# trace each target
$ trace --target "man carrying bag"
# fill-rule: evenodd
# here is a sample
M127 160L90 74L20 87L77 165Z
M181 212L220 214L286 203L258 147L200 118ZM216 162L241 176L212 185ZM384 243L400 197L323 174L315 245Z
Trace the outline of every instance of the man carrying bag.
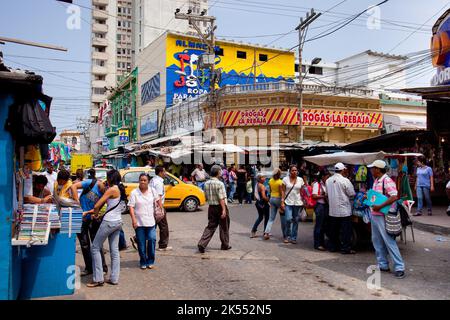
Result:
M381 271L386 272L390 272L387 256L388 252L394 262L395 274L394 272L395 277L400 279L405 277L405 266L396 241L394 236L388 233L387 226L389 225L387 221L390 217L386 218L384 214L380 212L383 207L390 206L390 212L397 214L396 205L398 194L395 182L386 174L387 166L385 162L381 160L376 160L371 165L367 165L375 179L372 190L384 194L389 198L383 203L379 205L375 205L371 207L371 220L372 242L375 249L378 265Z

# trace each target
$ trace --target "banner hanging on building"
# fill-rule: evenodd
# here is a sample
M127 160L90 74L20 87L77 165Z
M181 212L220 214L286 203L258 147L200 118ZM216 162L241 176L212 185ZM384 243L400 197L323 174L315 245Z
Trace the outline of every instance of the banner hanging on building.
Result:
M266 108L222 111L220 114L219 125L222 127L257 126L276 125L300 125L299 112L297 108L282 108ZM382 128L383 117L381 113L375 112L343 111L311 109L304 109L303 114L303 124L306 126L331 127L366 128Z
M128 143L129 141L129 133L128 129L122 129L124 130L119 130L119 142L122 143Z
M375 112L346 111L310 109L305 109L303 112L303 124L306 126L335 127L358 128L382 128L383 121L383 117L381 113Z

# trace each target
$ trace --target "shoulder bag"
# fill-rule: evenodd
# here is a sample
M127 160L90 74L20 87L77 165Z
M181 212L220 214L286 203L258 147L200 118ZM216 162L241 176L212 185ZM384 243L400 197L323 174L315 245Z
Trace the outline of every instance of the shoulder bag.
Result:
M399 212L397 204L396 203L397 209L394 211L389 211L385 216L385 227L387 234L388 234L393 237L396 237L400 235L402 231L402 224L400 212ZM382 186L383 195L385 195L385 179L383 179Z
M286 199L294 188L297 183L297 181L296 181L291 188L287 193L284 198ZM280 207L279 212L280 210L280 215L284 215L285 211L285 210Z
M163 207L158 204L158 201L159 195L155 194L154 190L152 187L152 192L154 200L153 199L154 210L154 214L155 222L158 223L163 219L165 215L165 211Z

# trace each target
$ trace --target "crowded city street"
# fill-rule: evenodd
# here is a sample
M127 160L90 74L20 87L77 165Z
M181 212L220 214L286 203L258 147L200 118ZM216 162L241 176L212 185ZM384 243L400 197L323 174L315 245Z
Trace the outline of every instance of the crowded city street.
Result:
M450 249L450 241L447 236L447 242L436 241L439 235L416 230L416 243L399 244L407 266L408 277L399 281L390 274L381 273L381 289L367 289L367 280L371 274L367 274L367 268L375 263L373 250L366 248L351 256L338 253L320 252L314 250L312 244L313 222L300 223L298 244L283 244L278 219L273 226L273 239L265 241L260 237L250 239L250 228L256 216L255 205L231 205L230 243L233 248L229 251L220 251L220 242L217 235L210 244L210 249L204 254L199 254L196 245L206 219L206 207L194 213L176 212L169 212L170 234L170 244L174 250L156 253L156 268L152 270L140 270L136 267L138 254L129 241L129 248L121 252L122 265L120 286L116 287L89 289L84 286L88 279L82 278L82 284L70 299L92 300L100 297L107 300L126 299L156 299L160 300L175 299L179 300L202 299L214 300L227 299L261 300L334 299L448 299L450 284L447 272L450 265L450 259L447 254ZM127 237L134 234L128 216L124 220L124 230ZM78 252L76 261L79 265L83 264L82 256ZM140 288L138 296L136 292L136 287Z
M292 317L306 317L303 306L310 306L314 318L321 313L396 318L408 308L397 307L397 303L427 309L421 303L438 300L440 304L450 302L450 2L443 0L320 0L13 0L0 3L0 300L12 304L30 300L52 312L54 303L64 308L64 312L85 310L92 318L107 317L118 310L146 311L153 319L160 310L163 319L227 318L235 316L276 319L285 311ZM395 300L394 313L383 307ZM100 315L83 308L91 303ZM22 308L39 315L37 308Z

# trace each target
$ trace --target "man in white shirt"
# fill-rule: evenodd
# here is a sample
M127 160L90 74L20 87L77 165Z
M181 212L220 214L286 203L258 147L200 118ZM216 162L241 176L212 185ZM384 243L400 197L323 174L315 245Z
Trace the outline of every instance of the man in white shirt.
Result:
M208 177L208 175L204 169L202 164L198 164L196 169L192 172L191 177L193 183L195 184L204 191L204 187L206 180Z
M165 167L159 165L155 167L155 175L152 179L150 183L150 187L154 189L161 198L163 206L164 205L165 197L164 179L166 175ZM170 250L173 248L168 246L169 240L169 230L167 218L167 213L165 213L164 218L160 220L157 224L159 228L160 232L160 238L158 244L158 251L165 251Z
M54 170L54 168L51 162L47 160L46 165L46 172L42 173L42 175L43 175L47 178L48 182L46 186L50 191L53 195L54 191L54 185L57 179L57 174Z
M335 174L326 181L326 188L328 196L329 207L330 235L330 243L329 248L331 252L335 252L339 250L344 254L352 254L357 253L351 249L352 223L351 219L352 213L352 205L351 198L355 196L355 191L353 185L347 177L348 171L344 164L338 162L335 166ZM340 234L342 234L342 239L340 239Z

